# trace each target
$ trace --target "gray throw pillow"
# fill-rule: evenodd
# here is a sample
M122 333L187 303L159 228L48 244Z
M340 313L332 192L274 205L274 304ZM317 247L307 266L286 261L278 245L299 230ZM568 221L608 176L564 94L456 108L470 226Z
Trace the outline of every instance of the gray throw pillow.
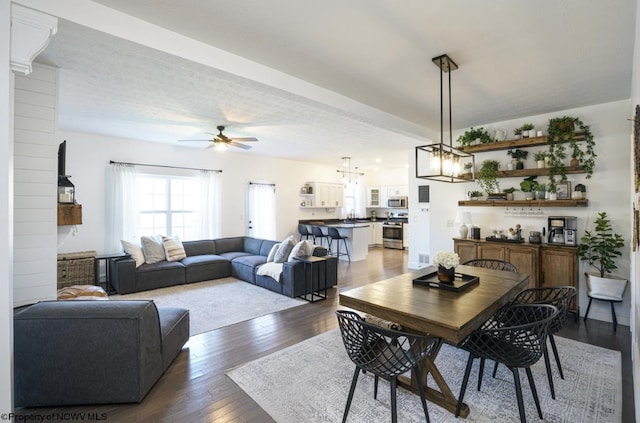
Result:
M288 260L290 254L295 245L295 239L291 236L282 242L276 253L274 257L274 263L283 263Z
M145 257L145 261L147 264L151 264L167 260L166 259L165 250L163 245L161 236L141 236L141 244L143 252Z

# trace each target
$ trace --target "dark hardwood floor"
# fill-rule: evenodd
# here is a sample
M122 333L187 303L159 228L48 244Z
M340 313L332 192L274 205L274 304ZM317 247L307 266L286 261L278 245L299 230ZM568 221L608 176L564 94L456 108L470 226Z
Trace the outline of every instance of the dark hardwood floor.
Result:
M45 414L50 412L87 413L106 413L106 422L272 422L271 418L225 374L226 370L271 353L337 327L334 311L338 308L337 291L385 279L407 271L407 251L372 248L366 261L339 264L339 288L330 290L327 300L309 304L218 329L192 337L176 360L152 389L142 403L134 404L30 409L15 410L25 414ZM630 337L629 327L619 325L617 332L613 332L612 324L593 320L575 322L570 318L560 336L622 351L623 413L622 422L635 422Z

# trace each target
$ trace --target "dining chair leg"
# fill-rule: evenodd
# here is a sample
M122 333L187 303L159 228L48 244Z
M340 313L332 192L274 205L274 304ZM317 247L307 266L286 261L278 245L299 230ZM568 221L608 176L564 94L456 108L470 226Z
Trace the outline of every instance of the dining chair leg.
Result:
M551 342L552 349L557 366L561 379L564 379L563 371L562 368L555 340L552 334L549 334L550 344Z
M526 418L524 410L524 405L523 401L521 385L520 380L519 373L517 368L510 368L513 374L517 400L518 407L520 418L521 423L526 423Z
M583 321L586 322L587 318L592 302L593 298L589 298L589 301L587 309L584 316Z
M555 391L553 381L551 368L548 350L548 349L545 344L543 353L546 370L548 380L552 399L556 399L555 395Z
M492 377L495 378L496 376L499 363L496 361L494 364L493 372L492 373Z
M345 409L343 416L342 423L346 423L347 418L350 407L353 397L355 389L358 379L360 371L361 370L357 367L356 366L352 380L352 381Z
M526 371L527 377L529 382L530 388L532 392L534 400L538 413L539 419L543 419L542 411L541 409L539 400L536 387L535 384L532 374L531 369L527 366Z
M391 407L392 419L392 423L397 423L397 416L396 395L397 381L397 377L392 377L390 381L391 387Z
M379 378L376 374L374 377L374 399L377 399L378 386Z
M430 423L430 419L426 401L425 396L425 392L423 382L420 377L420 373L421 374L419 365L413 369L415 378L418 382L418 388L423 408L425 415L426 423Z
M474 359L473 355L469 352L469 357L467 363L466 368L457 403L455 413L455 418L459 417L468 381Z
M484 373L485 362L485 358L481 356L480 360L478 376L477 389L479 391L481 390L481 386Z

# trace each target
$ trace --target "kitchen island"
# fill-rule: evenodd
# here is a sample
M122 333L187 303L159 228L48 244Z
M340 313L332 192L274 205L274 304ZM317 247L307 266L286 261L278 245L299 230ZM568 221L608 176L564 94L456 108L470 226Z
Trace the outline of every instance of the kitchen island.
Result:
M333 227L337 229L341 236L346 236L348 240L346 240L351 260L352 261L366 260L368 253L369 223L356 222L352 223L344 222L332 223L328 223L317 224L314 226L319 226L326 235L328 227ZM337 240L332 243L332 253L337 252ZM349 260L346 254L339 257L340 260ZM344 245L341 245L341 253L344 253ZM312 225L307 223L310 227Z

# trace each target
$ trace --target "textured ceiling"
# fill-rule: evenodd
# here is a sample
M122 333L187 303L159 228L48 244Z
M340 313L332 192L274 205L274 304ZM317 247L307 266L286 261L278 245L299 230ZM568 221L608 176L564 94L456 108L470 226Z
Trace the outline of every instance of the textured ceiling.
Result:
M447 0L389 2L385 0L327 0L315 3L286 0L260 2L231 0L94 0L99 3L343 95L417 125L439 131L439 71L430 58L447 52L461 68L453 73L454 127L459 128L629 98L635 25L635 0L620 0L612 4L598 0L479 1ZM188 138L200 138L218 124L229 124L229 136L255 136L262 140L249 152L330 163L345 154L360 159L364 169L378 156L391 162L394 155L406 162L406 150L423 142L422 136L392 127L386 128L366 114L358 115L288 92L62 21L60 30L39 60L61 66L60 124L62 128L167 142Z

